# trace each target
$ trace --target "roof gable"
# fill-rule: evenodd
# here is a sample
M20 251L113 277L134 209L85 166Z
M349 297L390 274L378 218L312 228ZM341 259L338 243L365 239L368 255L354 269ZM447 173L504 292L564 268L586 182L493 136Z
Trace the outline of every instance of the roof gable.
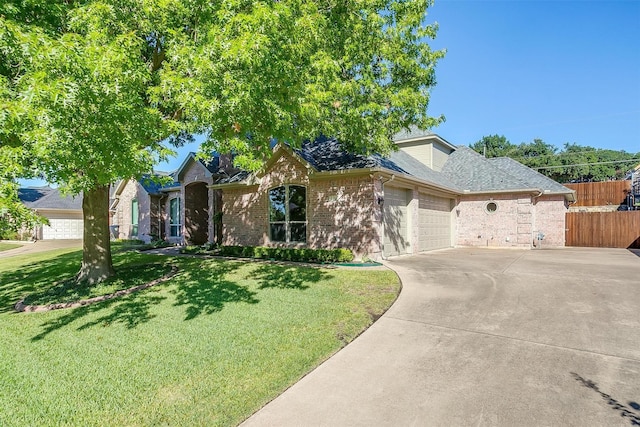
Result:
M219 156L215 153L207 160L200 159L194 152L190 152L185 159L181 165L174 174L176 181L180 181L182 178L184 173L192 163L196 163L203 168L205 173L207 177L211 177L213 175L218 174L220 166L220 161Z

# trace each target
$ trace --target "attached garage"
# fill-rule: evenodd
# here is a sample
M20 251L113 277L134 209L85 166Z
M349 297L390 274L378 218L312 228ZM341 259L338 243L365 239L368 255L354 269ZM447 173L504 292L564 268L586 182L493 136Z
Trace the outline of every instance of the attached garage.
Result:
M419 250L424 251L452 247L451 240L452 236L451 225L451 207L453 204L451 199L437 196L425 193L419 193L419 229L418 233L419 243Z
M77 239L83 239L83 220L79 219L49 219L49 225L44 225L42 229L42 240Z
M408 204L411 199L410 190L392 187L385 187L384 196L384 216L383 220L384 224L384 247L383 245L384 256L394 256L408 253L410 249L408 234L409 225Z

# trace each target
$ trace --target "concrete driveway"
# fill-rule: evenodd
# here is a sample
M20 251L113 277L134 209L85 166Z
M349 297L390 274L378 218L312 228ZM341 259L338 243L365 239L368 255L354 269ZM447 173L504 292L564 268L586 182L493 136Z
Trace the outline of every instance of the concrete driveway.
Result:
M514 250L456 249L394 259L387 265L397 271L403 282L403 291L394 306L360 337L246 421L245 426L464 426L468 425L593 426L619 426L640 425L640 253L613 249L566 248L554 250L518 251Z
M15 256L47 251L56 249L73 248L82 249L82 240L41 240L34 242L15 242L23 245L21 247L4 251L0 251L0 258L5 258Z

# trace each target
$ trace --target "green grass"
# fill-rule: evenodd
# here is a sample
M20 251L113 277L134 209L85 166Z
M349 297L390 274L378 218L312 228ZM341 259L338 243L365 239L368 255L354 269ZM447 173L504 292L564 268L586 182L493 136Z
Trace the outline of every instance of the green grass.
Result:
M180 267L180 273L168 282L129 296L81 308L40 313L14 313L11 307L20 298L30 294L46 294L59 279L72 276L79 268L80 252L67 250L3 259L0 271L0 426L43 425L169 425L174 426L211 425L235 425L280 393L360 333L395 300L400 286L397 277L390 271L327 269L260 263L161 257L147 254L115 252L114 261L132 280L144 274L146 264L157 266L172 262Z
M8 243L0 242L0 252L4 251L21 247L23 245L12 243Z

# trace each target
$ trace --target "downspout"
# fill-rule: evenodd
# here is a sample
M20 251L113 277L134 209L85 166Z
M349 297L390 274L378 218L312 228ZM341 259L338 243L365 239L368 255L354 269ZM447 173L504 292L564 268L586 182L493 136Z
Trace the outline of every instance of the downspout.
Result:
M381 185L382 197L383 198L379 198L379 204L382 208L381 223L381 259L386 260L384 252L384 233L385 229L384 212L384 197L385 193L384 189L384 185L394 180L395 176L393 173L387 181L383 181L382 176L379 177Z

